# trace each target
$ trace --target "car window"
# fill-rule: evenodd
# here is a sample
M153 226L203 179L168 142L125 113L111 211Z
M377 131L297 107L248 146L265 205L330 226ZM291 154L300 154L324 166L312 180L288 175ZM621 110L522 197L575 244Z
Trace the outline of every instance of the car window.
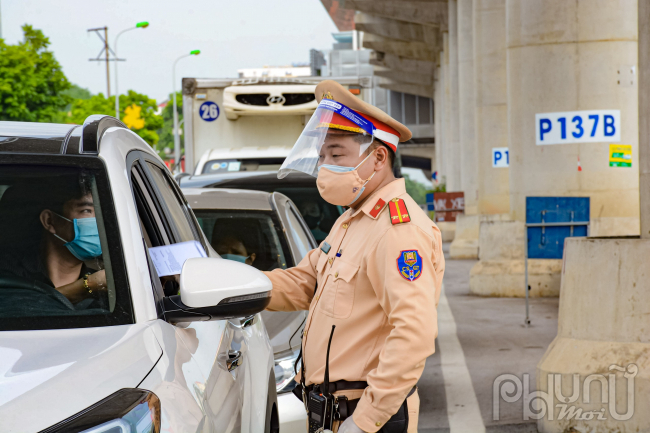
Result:
M148 248L155 246L168 245L170 241L164 226L163 220L156 208L155 199L151 194L150 190L147 186L146 177L137 163L132 167L132 186L138 213L139 220L145 242Z
M268 211L203 210L196 208L194 212L201 228L214 249L224 258L247 263L262 271L269 271L277 268L286 269L294 264L287 261L291 256L279 222L273 213Z
M0 166L0 269L0 330L70 328L133 323L130 298L123 268L123 261L117 226L105 173L98 170L72 167L18 166ZM114 273L112 263L118 258L119 276ZM104 192L99 195L98 176L102 183L101 188ZM112 212L108 220L104 208Z
M148 167L153 181L156 185L160 193L161 197L167 208L168 213L172 220L169 224L173 224L172 230L176 239L173 243L183 242L193 240L203 241L194 232L187 214L184 209L185 205L177 194L173 186L173 181L161 168L154 164L147 162Z
M293 207L286 207L285 209L287 218L289 222L288 232L293 239L299 251L300 257L304 257L312 249L311 240L304 230L299 217Z

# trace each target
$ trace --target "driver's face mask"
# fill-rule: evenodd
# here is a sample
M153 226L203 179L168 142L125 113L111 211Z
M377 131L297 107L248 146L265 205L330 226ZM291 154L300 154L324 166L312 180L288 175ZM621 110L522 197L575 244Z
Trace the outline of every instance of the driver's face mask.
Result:
M84 218L71 220L55 213L59 217L65 220L73 223L75 235L73 240L67 241L56 234L53 235L64 242L64 246L79 260L84 261L101 256L102 251L96 219L95 217Z
M224 259L231 260L243 263L246 263L246 260L250 259L250 255L247 257L242 255L232 254L221 254L220 256Z

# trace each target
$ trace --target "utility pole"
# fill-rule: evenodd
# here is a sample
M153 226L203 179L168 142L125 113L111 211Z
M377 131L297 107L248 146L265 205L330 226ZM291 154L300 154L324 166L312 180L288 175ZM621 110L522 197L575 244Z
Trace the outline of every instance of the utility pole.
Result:
M120 119L119 110L119 99L120 97L118 83L118 64L116 61L115 66L115 116L118 120ZM140 28L147 28L149 25L149 23L145 21L136 24L136 26L126 29L122 31L116 36L114 44L114 49L115 55L117 58L118 48L118 42L119 38L123 33Z
M107 94L107 98L111 97L110 96L110 82L109 61L120 61L123 59L118 59L117 56L110 47L108 41L108 30L107 26L98 28L88 29L88 32L95 32L102 41L104 45L102 49L99 53L97 57L93 59L89 59L89 61L105 61L106 63ZM104 54L105 58L101 58L102 54ZM113 56L111 59L111 53ZM102 30L103 32L103 37L102 34Z

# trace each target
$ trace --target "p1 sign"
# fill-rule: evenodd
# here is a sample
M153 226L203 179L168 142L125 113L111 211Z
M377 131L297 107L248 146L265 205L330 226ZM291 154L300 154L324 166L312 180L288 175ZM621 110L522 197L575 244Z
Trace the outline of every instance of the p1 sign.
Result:
M536 114L536 145L542 145L577 143L606 142L620 142L621 127L620 110L591 110L589 111L582 111L547 113Z
M503 147L499 148L492 148L492 168L505 168L509 167L509 151L507 147Z

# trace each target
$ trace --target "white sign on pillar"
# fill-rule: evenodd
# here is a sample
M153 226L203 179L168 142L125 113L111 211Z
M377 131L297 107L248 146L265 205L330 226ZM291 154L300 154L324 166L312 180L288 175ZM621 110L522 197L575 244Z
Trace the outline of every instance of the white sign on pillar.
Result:
M620 110L589 110L585 111L542 113L535 115L536 129L536 145L542 145L577 143L606 142L620 142L621 126Z
M508 147L502 147L498 148L492 148L492 168L505 168L509 167L509 152Z

